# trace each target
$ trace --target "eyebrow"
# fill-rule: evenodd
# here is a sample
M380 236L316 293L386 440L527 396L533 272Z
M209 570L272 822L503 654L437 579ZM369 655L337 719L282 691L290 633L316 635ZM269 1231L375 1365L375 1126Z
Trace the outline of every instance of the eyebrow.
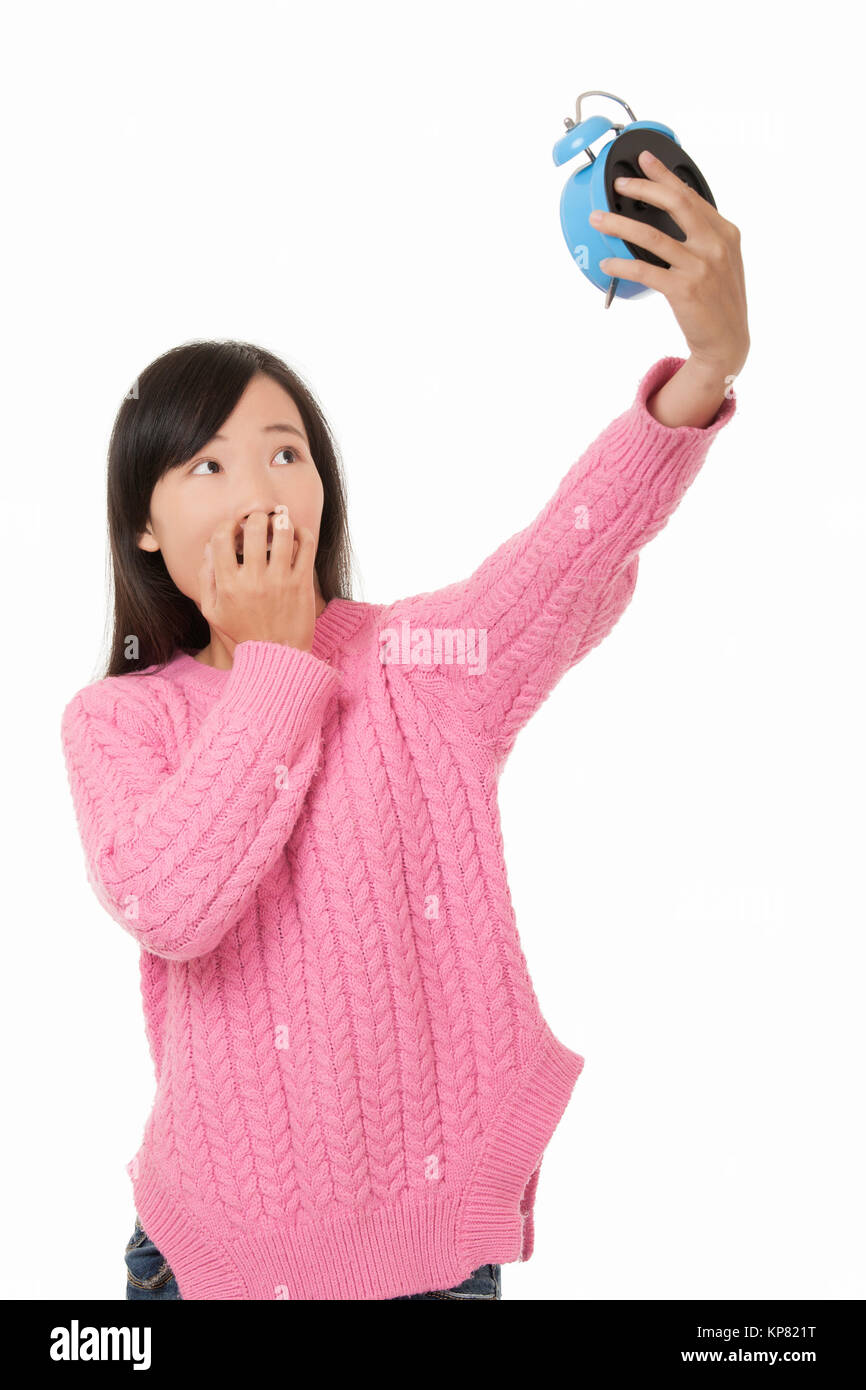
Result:
M305 442L305 437L301 431L292 424L284 423L278 423L262 427L262 433L273 432L291 432L295 434ZM225 441L227 437L220 434L215 434L212 439L216 440Z

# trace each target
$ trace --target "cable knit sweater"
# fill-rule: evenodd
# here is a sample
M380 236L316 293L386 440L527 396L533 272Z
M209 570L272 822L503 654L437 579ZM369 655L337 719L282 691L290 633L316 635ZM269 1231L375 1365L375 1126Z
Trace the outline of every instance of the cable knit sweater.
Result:
M175 1273L183 1299L379 1299L454 1286L482 1263L527 1260L533 1250L533 1209L542 1155L570 1099L584 1059L552 1034L533 991L510 900L497 805L497 779L518 733L564 675L605 637L632 598L641 548L665 525L700 468L714 437L736 411L733 393L706 428L663 426L648 413L645 401L684 361L666 356L645 373L634 399L574 463L536 519L501 545L465 581L385 605L332 598L316 621L311 652L260 640L239 643L230 672L206 666L180 650L169 663L88 684L63 709L62 741L89 881L108 914L138 942L145 1026L156 1075L155 1097L138 1152L128 1165L139 1218Z

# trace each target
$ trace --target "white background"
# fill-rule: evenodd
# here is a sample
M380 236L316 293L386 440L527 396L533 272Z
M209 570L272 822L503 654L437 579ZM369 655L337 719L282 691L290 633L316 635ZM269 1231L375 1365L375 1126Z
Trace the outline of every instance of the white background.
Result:
M4 138L4 514L6 825L3 1077L4 1298L122 1298L134 1203L125 1166L137 1149L154 1088L138 993L138 947L101 909L86 881L60 745L59 713L75 691L99 675L106 616L105 458L112 420L132 381L158 353L195 337L252 339L280 354L313 386L337 434L348 480L357 598L381 602L460 579L539 511L573 461L633 396L641 375L660 356L688 351L662 295L610 307L572 263L559 227L559 193L572 168L556 169L551 151L584 88L622 95L639 117L669 123L708 179L720 211L741 228L753 348L736 386L738 409L668 527L644 550L635 598L605 643L567 675L519 738L500 785L506 856L521 936L542 1008L555 1033L587 1062L541 1167L533 1259L502 1267L504 1299L860 1298L864 1297L862 844L863 210L853 48L838 4L813 15L743 4L587 7L582 4L173 4L18 7L6 16L0 87Z

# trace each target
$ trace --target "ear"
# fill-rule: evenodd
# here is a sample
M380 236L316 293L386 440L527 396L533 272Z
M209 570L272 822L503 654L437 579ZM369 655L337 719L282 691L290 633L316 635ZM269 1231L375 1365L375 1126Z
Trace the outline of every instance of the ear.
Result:
M137 541L137 545L144 550L155 552L160 549L160 545L152 534L148 525L144 531L139 534Z

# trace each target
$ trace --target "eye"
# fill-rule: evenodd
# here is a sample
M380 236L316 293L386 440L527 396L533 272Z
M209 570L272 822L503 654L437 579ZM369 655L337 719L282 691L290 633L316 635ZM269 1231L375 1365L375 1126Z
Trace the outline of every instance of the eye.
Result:
M210 467L219 468L223 467L216 460L208 459L204 459L199 461L190 471L191 475L206 476L198 471L201 469ZM301 457L301 451L287 445L276 453L275 458L282 454L288 454L292 455L291 462L299 461Z

